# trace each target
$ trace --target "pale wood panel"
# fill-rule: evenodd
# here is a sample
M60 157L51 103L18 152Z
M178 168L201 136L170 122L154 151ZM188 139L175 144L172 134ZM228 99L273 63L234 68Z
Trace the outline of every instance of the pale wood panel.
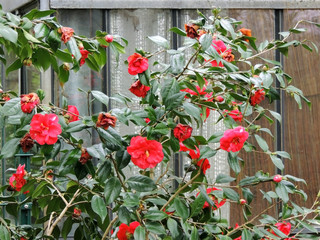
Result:
M293 84L302 90L307 98L312 102L312 107L311 112L305 103L302 110L297 110L297 105L293 99L288 96L285 101L284 116L284 120L283 125L285 129L285 150L289 152L292 157L292 161L285 161L285 173L297 176L306 180L308 184L307 186L299 185L308 195L308 199L305 204L300 197L295 198L296 202L306 205L307 207L311 206L320 188L320 176L319 145L320 138L319 125L320 87L319 82L320 68L320 55L314 52L312 54L302 47L290 48L288 57L284 59L285 67L285 71L293 77ZM285 29L292 27L300 20L310 20L316 22L320 22L319 10L284 10ZM306 39L314 41L319 47L320 29L309 24L301 24L301 27L306 27L308 31L298 35L294 35L295 39L302 40Z

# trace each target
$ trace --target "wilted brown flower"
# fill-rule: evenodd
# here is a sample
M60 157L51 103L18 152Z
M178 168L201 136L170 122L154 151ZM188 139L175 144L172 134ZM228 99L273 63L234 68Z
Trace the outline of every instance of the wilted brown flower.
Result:
M222 57L225 61L230 62L234 61L234 57L235 58L233 54L232 55L231 51L226 51L222 53Z
M187 37L193 38L197 38L199 36L197 31L199 27L198 25L192 24L185 24L185 30L187 33Z
M86 164L87 161L93 158L91 157L93 156L90 156L86 149L87 148L82 148L81 151L81 156L79 160L79 161L82 165Z
M24 137L20 140L20 144L23 151L24 152L26 153L27 152L34 146L34 140L31 138L30 133L26 133Z
M103 112L98 115L98 121L97 119L96 125L97 127L101 127L105 129L106 131L109 127L110 126L115 127L117 119L114 115L113 117L110 113L103 113Z

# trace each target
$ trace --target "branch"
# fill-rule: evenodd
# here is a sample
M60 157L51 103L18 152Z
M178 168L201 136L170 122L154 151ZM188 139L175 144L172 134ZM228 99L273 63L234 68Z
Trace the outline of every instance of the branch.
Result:
M106 230L103 235L102 239L100 240L105 240L108 236L108 234L111 228L116 221L117 221L118 217L117 215L109 224Z

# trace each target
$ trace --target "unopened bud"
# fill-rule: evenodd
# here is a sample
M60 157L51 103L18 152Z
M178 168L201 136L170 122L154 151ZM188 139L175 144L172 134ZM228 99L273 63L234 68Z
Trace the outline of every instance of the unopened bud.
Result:
M113 42L113 36L111 35L106 35L105 38L105 40L109 43Z
M23 60L23 65L27 66L31 66L32 64L32 59L28 58Z
M278 183L281 182L283 177L280 175L275 175L273 179L273 181Z
M82 43L79 43L78 46L79 49L82 50L84 49L84 47Z
M63 63L63 68L65 71L69 71L70 70L70 66L69 63L65 63L67 62Z
M270 69L266 66L265 66L261 69L264 71L266 71Z
M244 199L240 199L240 201L239 201L241 205L244 205L248 202Z

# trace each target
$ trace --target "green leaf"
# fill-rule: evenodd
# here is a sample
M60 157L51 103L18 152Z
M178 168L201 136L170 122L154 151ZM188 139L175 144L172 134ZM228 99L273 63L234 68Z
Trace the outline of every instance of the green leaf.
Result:
M181 29L177 27L174 27L168 30L171 31L177 34L182 36L186 36L187 35L186 32Z
M106 205L102 198L100 196L96 195L94 195L91 201L91 207L94 212L99 215L103 223L107 216L107 212Z
M184 108L187 113L196 119L199 120L201 119L200 112L201 114L201 111L199 107L193 104L188 102L184 102L183 105Z
M24 15L24 17L26 17L31 20L38 18L42 18L50 15L56 12L55 10L47 10L43 11L36 9L32 9L32 10Z
M109 97L105 94L102 92L96 90L92 90L91 92L94 98L96 99L108 107L109 99Z
M167 49L169 49L170 46L168 40L160 36L149 36L148 38L152 41L158 45L163 47Z
M145 234L146 236L145 229L141 226L139 226L135 229L134 234L134 239L137 240L145 240Z
M104 143L109 144L108 147L112 146L117 148L121 148L123 147L121 137L112 127L110 127L106 130L103 129L99 127L97 130L98 134L104 139Z
M150 74L148 69L142 73L139 73L138 76L141 83L146 86L150 86Z
M82 56L79 49L75 39L74 37L71 37L69 41L66 44L67 47L70 53L73 55L77 62L78 61L80 60Z
M247 97L236 93L230 92L230 95L235 99L241 101L246 101L249 99Z
M257 142L261 149L265 152L267 152L269 149L267 142L261 137L260 136L255 134L256 135L254 135Z
M10 234L6 227L2 225L0 225L0 239L3 240L9 240L11 239Z
M206 146L200 149L200 151L201 155L200 153L200 159L204 159L212 157L216 155L217 151L210 148L211 147Z
M193 227L192 230L191 234L191 238L189 239L194 240L198 240L199 238L199 233L197 228L195 227Z
M162 224L158 222L147 222L145 225L147 230L158 235L163 235L161 234L165 235L166 233L166 231Z
M288 30L291 32L294 33L301 33L307 31L307 29L305 28L293 28Z
M228 154L228 163L231 168L236 174L240 173L241 170L237 156L237 155L234 154L230 152Z
M189 217L189 213L190 213L189 209L186 203L178 197L177 196L174 200L174 207L176 211L176 214L182 218L184 220L185 220Z
M306 221L302 221L298 219L296 220L305 228L314 233L318 233L317 229L311 225L305 222Z
M252 235L250 231L247 229L243 229L241 236L241 239L244 240L251 240L252 239Z
M62 64L59 68L59 71L58 76L59 80L62 85L67 82L69 78L69 73L70 75L69 71L64 69L63 65Z
M170 218L169 218L167 222L167 226L169 230L170 231L173 238L177 238L180 235L178 229L178 225L176 221L174 219Z
M178 74L182 72L184 68L185 62L185 58L184 53L178 53L170 56L170 64L171 70L173 74Z
M69 217L64 221L61 233L61 235L64 239L65 240L67 239L68 235L72 228L73 221L71 216Z
M233 39L237 36L236 35L234 31L233 27L229 21L224 19L221 19L220 22L220 24L222 27L223 28L228 31L229 31Z
M25 30L23 28L22 30L25 37L29 42L36 43L41 43L41 41L40 41L32 35Z
M11 116L17 114L21 107L20 108L20 103L21 99L19 98L13 98L6 102L4 106L1 108L0 109L1 114L3 114L3 116Z
M6 75L7 77L9 73L16 70L21 68L23 65L20 59L17 59L17 60L10 65L10 66L6 68Z
M125 206L121 206L119 209L118 213L119 219L119 221L128 225L130 224L131 220L130 212Z
M18 33L14 30L11 28L0 23L0 37L2 37L7 40L15 44L17 43L18 37Z
M97 144L95 144L85 149L88 151L88 152L90 156L103 160L105 159L105 153L103 147L101 143Z
M202 210L206 200L205 201L205 197L201 194L199 194L191 204L191 217L198 215L201 211Z
M135 176L131 177L127 180L127 184L131 187L130 188L137 190L135 191L144 192L148 192L153 190L157 187L156 186L153 180L150 178L146 176L140 175L142 176Z
M168 214L163 211L153 210L149 210L144 216L144 218L154 221L160 221L168 217Z
M278 151L274 152L274 153L284 158L291 159L290 154L285 151Z
M281 183L277 183L276 188L275 190L279 198L283 200L284 203L287 203L289 201L288 192L285 186L285 185L280 182Z
M108 160L104 160L106 161L102 162L98 169L98 173L97 173L99 178L101 182L105 182L106 180L109 176L111 172L112 166L111 168L111 164Z
M230 199L234 201L239 201L240 198L238 193L233 190L234 189L228 188L223 188L223 192L226 197L226 198Z
M121 191L121 184L118 178L114 177L111 177L113 178L108 179L106 183L105 184L104 193L106 204L109 204L113 202L119 195Z
M270 157L273 163L278 169L282 170L284 169L284 165L281 159L274 155L270 155Z
M5 143L1 150L1 157L5 158L9 158L14 156L18 149L20 141L20 138L14 138L10 140L5 142Z
M306 181L303 179L290 175L285 175L284 177L288 178L290 180L298 182L301 182L307 185Z
M228 175L227 175L220 173L216 178L216 183L229 183L235 180L235 178L231 177Z
M72 55L69 53L65 51L63 51L60 49L58 49L55 53L55 54L61 61L66 62L70 62L71 64L72 60Z
M210 34L203 34L200 38L199 40L202 47L202 50L205 51L211 46L212 42L212 35Z
M282 121L282 119L281 114L278 113L271 110L269 110L270 114L276 119L279 121L280 124Z

